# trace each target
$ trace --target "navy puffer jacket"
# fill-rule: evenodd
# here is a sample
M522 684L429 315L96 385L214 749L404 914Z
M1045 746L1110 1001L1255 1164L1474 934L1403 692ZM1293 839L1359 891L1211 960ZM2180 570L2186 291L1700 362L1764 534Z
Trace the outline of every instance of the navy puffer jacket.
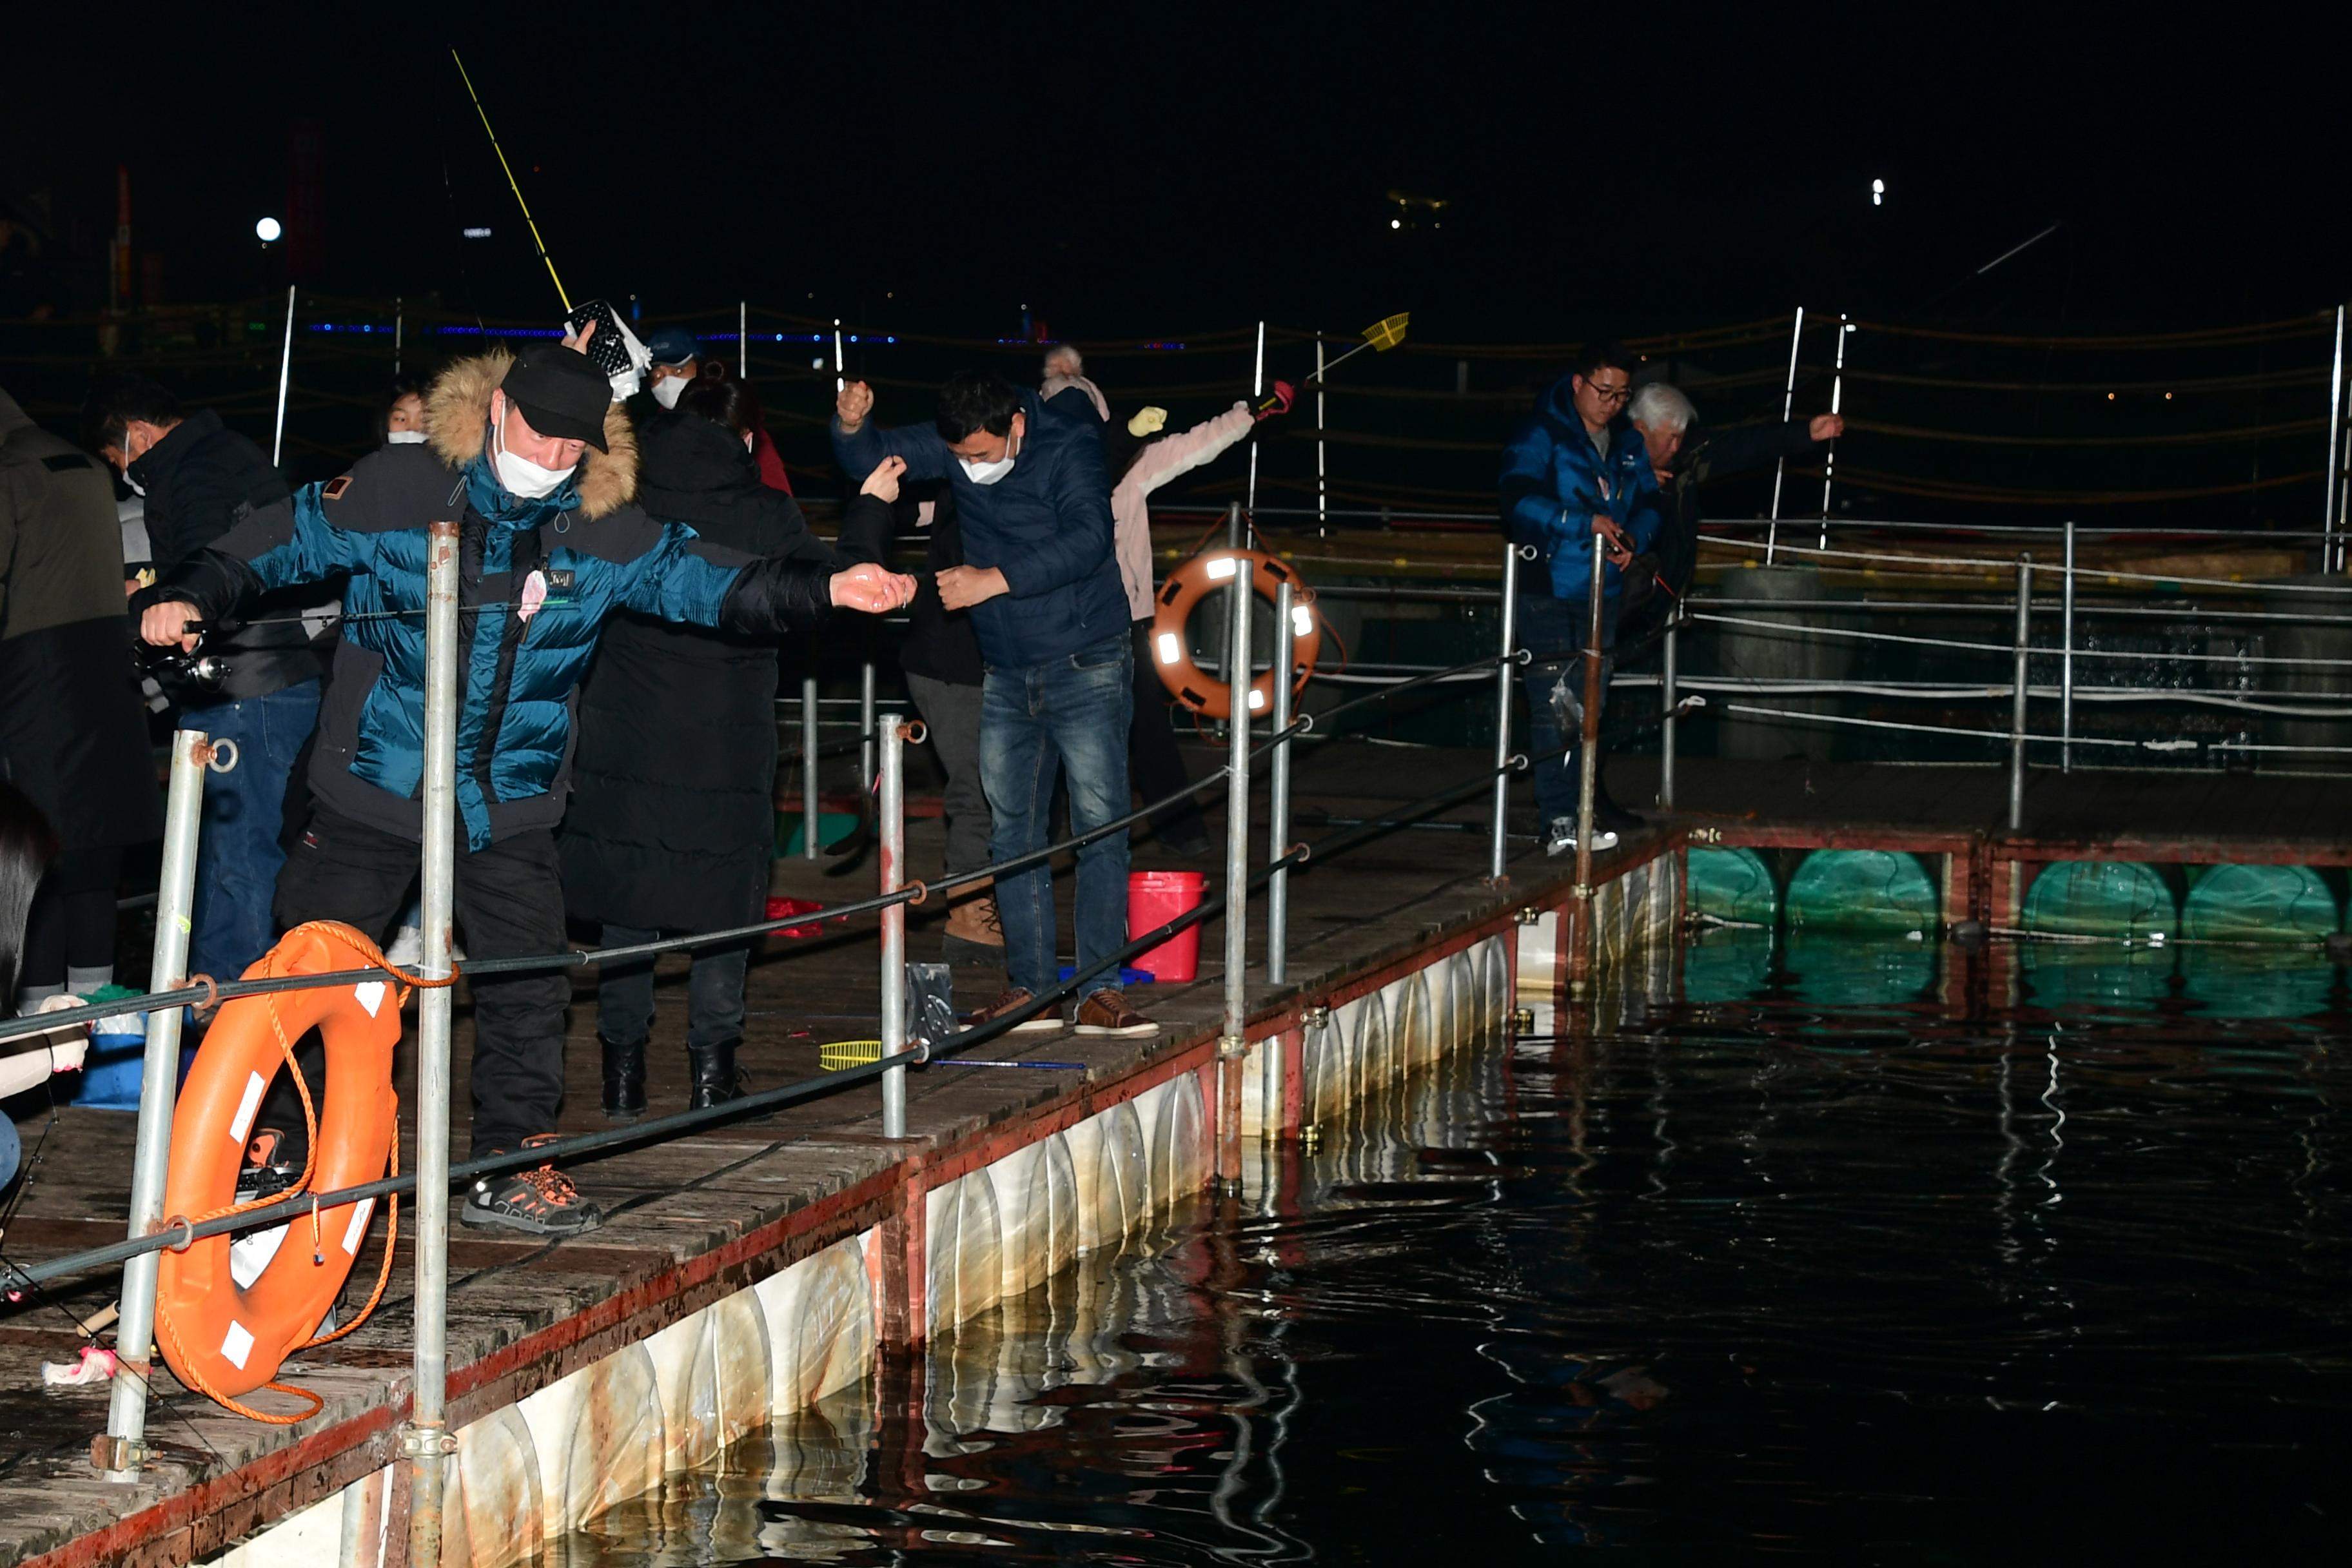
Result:
M878 428L869 421L854 434L833 426L834 449L848 483L856 487L888 455L904 458L908 480L947 478L952 485L966 565L1002 570L1010 592L971 608L972 625L989 667L1009 668L1042 665L1129 631L1129 610L1114 553L1114 531L1098 413L1083 389L1073 386L1045 403L1034 393L1022 394L1027 433L1012 471L992 486L973 483L933 426Z
M1539 396L1534 415L1522 423L1505 449L1498 484L1506 530L1514 542L1537 547L1539 569L1521 574L1522 592L1550 594L1580 601L1590 593L1594 515L1605 515L1624 528L1637 553L1649 548L1660 529L1659 488L1640 433L1622 414L1610 424L1611 447L1605 462L1592 443L1571 400L1571 377L1562 377ZM1612 598L1619 592L1619 567L1610 563L1604 568L1604 593Z

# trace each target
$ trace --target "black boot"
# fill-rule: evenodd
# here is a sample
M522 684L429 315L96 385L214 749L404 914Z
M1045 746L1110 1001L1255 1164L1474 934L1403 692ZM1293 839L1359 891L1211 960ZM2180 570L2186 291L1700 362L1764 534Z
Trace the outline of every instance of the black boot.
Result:
M736 1058L740 1039L732 1038L702 1047L689 1044L688 1053L692 1081L689 1109L711 1108L739 1099L743 1094Z
M603 1110L608 1119L628 1122L641 1118L646 1110L645 1089L645 1041L625 1045L617 1045L599 1036L603 1057Z

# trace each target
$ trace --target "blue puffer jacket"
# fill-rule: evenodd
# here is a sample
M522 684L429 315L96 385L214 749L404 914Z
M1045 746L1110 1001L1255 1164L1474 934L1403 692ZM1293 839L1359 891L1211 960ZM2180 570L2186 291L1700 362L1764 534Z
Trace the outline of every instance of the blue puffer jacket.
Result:
M607 416L607 455L589 449L572 478L549 498L521 500L498 483L484 450L489 395L509 362L502 354L451 366L428 397L428 445L390 447L363 458L347 474L251 513L150 593L194 605L209 623L267 591L348 574L342 637L321 711L310 782L329 810L383 830L415 837L421 831L427 522L459 521L462 700L457 737L458 808L471 850L526 829L551 827L563 815L573 739L572 706L607 614L621 609L757 637L811 624L828 605L830 566L777 557L759 560L700 542L690 528L655 521L634 503L635 448L624 415Z
M1010 592L971 608L972 624L988 666L1007 668L1040 665L1129 631L1129 609L1114 552L1114 531L1099 416L1083 389L1071 386L1046 404L1033 393L1023 393L1026 435L1012 472L992 486L972 483L933 425L878 428L870 421L852 435L833 426L834 448L847 482L855 487L888 455L905 458L908 480L946 478L952 483L966 565L1001 569Z
M1499 483L1502 514L1511 540L1539 550L1538 571L1521 573L1522 591L1538 592L1548 575L1552 595L1581 601L1590 591L1593 515L1607 515L1624 529L1637 553L1649 548L1661 526L1658 487L1639 431L1622 415L1611 423L1611 451L1604 465L1572 403L1571 377L1562 377L1539 396L1534 414L1520 426L1505 449ZM1612 563L1604 566L1604 593L1612 598L1619 590L1620 570Z

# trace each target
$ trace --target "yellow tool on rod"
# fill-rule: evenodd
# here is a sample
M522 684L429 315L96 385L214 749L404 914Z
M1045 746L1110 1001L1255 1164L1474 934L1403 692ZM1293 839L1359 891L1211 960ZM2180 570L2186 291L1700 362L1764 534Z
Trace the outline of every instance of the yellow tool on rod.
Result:
M1330 361L1319 371L1298 384L1300 388L1320 380L1327 381L1331 371L1368 349L1383 353L1403 342L1407 332L1410 312L1400 312L1377 321L1361 334L1363 341ZM1296 390L1286 384L1276 382L1276 390L1261 400L1255 409L1261 416L1286 409Z

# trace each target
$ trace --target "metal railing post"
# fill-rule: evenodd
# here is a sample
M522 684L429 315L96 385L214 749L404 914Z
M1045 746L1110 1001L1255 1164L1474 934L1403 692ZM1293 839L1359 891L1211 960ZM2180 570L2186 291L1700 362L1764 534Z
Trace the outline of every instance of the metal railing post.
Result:
M1293 583L1286 579L1277 587L1271 721L1274 733L1280 737L1270 758L1268 861L1279 862L1288 845L1291 761L1291 740L1285 734L1293 721L1292 685L1297 632L1293 625L1294 613L1306 613L1295 605ZM1287 868L1278 867L1270 873L1267 889L1266 970L1269 982L1278 984L1286 980Z
M1683 616L1683 606L1679 599L1669 606L1663 641L1661 762L1658 803L1661 809L1671 810L1675 808L1675 773L1678 731L1677 698L1678 659L1678 634Z
M1226 673L1232 697L1228 740L1227 838L1223 910L1224 961L1223 1026L1217 1048L1217 1173L1222 1188L1230 1193L1238 1188L1240 1081L1246 1051L1247 886L1249 875L1251 627L1254 592L1251 563L1235 557L1228 646L1235 651Z
M880 893L897 892L903 884L904 833L903 753L905 735L900 715L895 712L881 716L878 792ZM895 902L880 911L880 1051L885 1059L907 1050L906 906ZM901 1066L882 1074L883 1135L887 1138L906 1137L906 1069Z
M817 679L814 673L804 676L802 684L802 801L803 859L814 862L819 857L820 817L819 758L820 742L818 724L819 704Z
M1801 305L1796 309L1784 396L1782 424L1787 424L1793 408L1793 392L1799 361L1805 310ZM1777 523L1780 517L1781 496L1786 463L1785 458L1776 462L1764 564L1773 564L1777 542Z
M2076 537L2074 521L2069 521L2063 525L2063 574L2062 598L2061 732L2061 764L2063 773L2071 773L2073 758L2073 731L2074 684L2074 647L2076 574Z
M212 750L204 731L181 730L173 737L150 984L156 991L177 986L184 976L205 774ZM160 1255L150 1251L124 1264L116 1347L124 1373L112 1383L106 1436L97 1458L109 1481L134 1481L145 1462L144 1422L150 1378L131 1369L151 1366ZM163 1221L184 1008L162 1007L149 1010L126 1239L151 1235Z
M1517 584L1521 546L1507 540L1503 569L1496 703L1496 732L1491 822L1489 882L1499 886L1507 878L1507 833L1511 752L1511 721L1514 682L1518 666L1516 661L1516 616Z
M2344 353L2347 308L2340 303L2336 311L2328 418L2327 458L2324 479L2322 571L2333 573L2340 568L2336 533L2346 520L2340 517L2338 493L2344 377Z
M284 427L290 386L290 363L296 310L297 286L289 285L287 316L275 422L271 461L273 468L281 464Z
M876 741L877 737L877 670L870 655L861 663L859 719L860 726L860 772L857 785L860 795L874 787L877 764Z
M1318 537L1328 537L1328 506L1326 429L1325 346L1318 329L1317 333L1316 363L1317 495Z
M411 1568L435 1568L441 1561L445 1458L456 1446L446 1423L446 1321L451 1026L455 991L439 985L423 989L419 996L416 1175L415 1200L414 1363L412 1411L400 1445L413 1466L410 1547ZM421 904L423 950L420 974L436 979L450 976L456 841L456 736L458 713L459 524L436 521L428 525L425 704L423 763Z
M1584 654L1583 707L1579 741L1579 787L1576 892L1580 900L1591 899L1593 824L1598 782L1598 742L1601 681L1601 645L1605 601L1605 554L1602 539L1596 530L1590 542L1592 566L1589 592L1587 638Z
M2026 729L2029 695L2028 670L2032 566L2030 554L2022 553L2018 557L2009 793L2009 829L2013 832L2022 830L2026 757Z
M1824 475L1819 548L1824 551L1828 549L1829 523L1838 442L1834 439L1829 443L1824 458ZM1842 414L1842 393L1843 367L1847 337L1853 330L1847 316L1842 313L1839 319L1838 342L1835 355L1830 414ZM1784 412L1784 425L1789 417L1789 412Z

